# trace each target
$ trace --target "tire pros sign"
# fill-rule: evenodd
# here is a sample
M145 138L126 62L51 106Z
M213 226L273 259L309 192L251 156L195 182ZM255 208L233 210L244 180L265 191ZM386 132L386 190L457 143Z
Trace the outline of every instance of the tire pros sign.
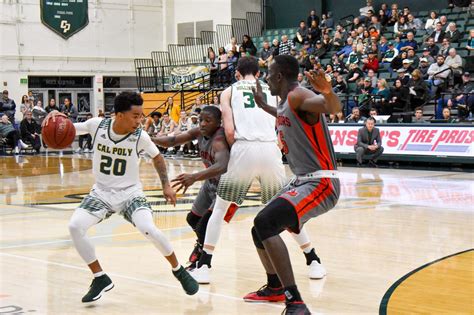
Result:
M41 22L58 35L67 40L67 39L87 26L89 21L88 16L88 0L40 0L41 8Z

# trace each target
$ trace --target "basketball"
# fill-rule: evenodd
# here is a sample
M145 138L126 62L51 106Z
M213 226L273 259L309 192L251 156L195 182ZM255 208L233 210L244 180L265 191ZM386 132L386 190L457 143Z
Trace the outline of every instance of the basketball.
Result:
M70 147L75 137L75 128L72 122L67 118L57 116L54 121L50 119L47 126L44 127L42 131L43 141L50 147L56 149L62 149Z

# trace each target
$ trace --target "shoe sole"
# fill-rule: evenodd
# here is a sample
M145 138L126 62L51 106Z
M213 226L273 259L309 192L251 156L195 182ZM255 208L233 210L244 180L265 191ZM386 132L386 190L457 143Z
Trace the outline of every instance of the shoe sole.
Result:
M276 299L270 300L261 300L245 299L244 297L244 301L246 302L253 303L266 303L266 302L270 303L285 302L285 299L280 300Z
M90 301L83 301L83 303L89 303L94 302L98 300L102 297L102 294L111 290L114 288L114 284L112 283L106 287L95 297Z

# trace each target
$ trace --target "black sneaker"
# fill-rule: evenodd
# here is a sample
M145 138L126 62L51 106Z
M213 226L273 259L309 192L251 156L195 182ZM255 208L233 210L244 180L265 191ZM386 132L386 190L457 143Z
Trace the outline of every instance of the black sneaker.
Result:
M189 262L191 265L196 263L200 258L202 254L203 250L202 249L202 245L197 242L196 242L193 250L189 258Z
M378 168L378 165L372 160L370 160L369 163L368 163L370 167L374 168Z
M114 285L109 277L105 274L101 276L94 278L90 286L88 293L82 298L82 302L85 303L92 302L97 300L100 299L103 293L111 290L114 286Z
M173 271L174 276L179 280L185 292L189 295L193 295L197 293L199 289L199 285L197 281L181 266L179 270L175 271Z
M286 307L282 313L282 315L311 315L311 313L304 302L293 302L287 304Z

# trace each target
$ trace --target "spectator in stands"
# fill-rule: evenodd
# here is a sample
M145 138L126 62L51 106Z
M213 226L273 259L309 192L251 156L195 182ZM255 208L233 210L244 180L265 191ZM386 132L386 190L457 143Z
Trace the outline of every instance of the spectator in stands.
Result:
M407 17L407 22L409 29L410 29L415 33L422 29L422 21L419 19L414 17L414 15L410 13Z
M387 3L382 3L381 6L380 10L382 10L387 17L390 16L391 12L391 11L388 7Z
M421 107L416 107L415 110L415 117L412 121L412 123L424 124L429 123L423 117L423 108Z
M458 121L453 117L451 116L451 112L450 108L446 107L444 107L442 111L442 119L446 121L448 123L455 123Z
M400 52L405 51L412 48L412 49L416 50L418 49L418 45L416 41L414 39L414 35L412 31L409 31L406 36L407 40L399 43L399 44L397 47L397 48Z
M344 41L343 40L340 32L336 31L334 34L333 42L332 44L335 49L339 49L340 48L344 45Z
M438 53L440 55L442 55L446 57L449 55L449 51L451 48L451 46L448 38L444 38L441 45L440 49Z
M230 43L228 44L224 47L226 52L232 51L237 52L239 51L240 45L237 44L237 41L235 37L232 37Z
M57 106L54 98L51 98L48 105L45 109L47 113L51 113L49 112L56 110L62 112L62 106L59 107Z
M328 35L330 34L323 34L322 44L326 51L331 50L333 42L333 39Z
M158 135L161 130L161 120L162 114L159 112L153 112L151 115L152 120L150 124L146 130L150 137L154 137Z
M328 12L327 15L328 16L324 19L323 17L323 21L321 23L321 28L332 29L334 28L334 24L335 24L332 12Z
M357 64L359 64L361 56L361 54L357 52L357 44L353 44L352 46L352 50L349 54L346 63L346 65Z
M369 69L367 73L367 78L369 78L371 83L372 88L376 88L378 80L377 75L372 69Z
M363 59L362 61L364 65L363 67L363 71L367 72L369 70L373 70L374 72L378 72L379 67L379 63L375 53L373 51L369 51L368 53L368 57Z
M9 144L16 155L20 152L19 147L23 148L24 149L28 147L20 138L20 134L13 126L7 114L5 114L1 117L0 126L0 137L6 138L8 146Z
M409 98L408 88L405 87L401 79L396 79L394 83L394 86L391 91L391 98L389 102L389 107L387 107L389 114L393 113L395 111L399 112L404 111L409 108L408 104Z
M27 110L31 111L32 110L34 105L33 106L34 101L33 103L34 98L32 97L30 98L29 96L25 95L23 95L20 106L20 112L22 113L23 117L24 115Z
M342 49L337 52L337 55L341 60L349 56L349 55L352 51L353 40L350 36L347 40L346 44Z
M447 17L445 16L441 16L439 20L439 24L440 22L443 30L447 30L448 22Z
M322 42L319 39L316 43L316 46L314 51L312 55L313 55L319 59L325 55L327 51L326 48L327 47L324 47Z
M369 115L369 117L374 117L374 119L377 115L378 117L378 112L376 108L370 108Z
M10 99L8 90L4 90L2 93L2 97L0 100L0 113L4 113L13 124L15 122L15 118L16 104L13 99Z
M272 50L268 41L264 41L262 50L261 50L259 58L259 64L260 68L267 69L268 69L269 64L272 60L273 59L272 54Z
M430 54L431 52L429 48L428 47L424 47L422 51L422 58L425 58L427 60L428 64L429 65L430 65L435 62L435 60L431 54ZM433 41L433 39L430 40ZM435 46L437 47L436 44Z
M307 40L308 36L308 28L306 25L305 21L301 20L303 21L300 21L299 26L297 30L296 35L292 41L300 44L302 44Z
M407 86L409 90L410 101L409 102L412 109L417 107L422 106L428 101L429 96L429 92L428 87L425 81L422 76L422 74L420 70L417 69L412 72L412 77L409 82Z
M257 50L257 49L249 35L243 35L243 41L241 47L243 47L244 48L246 53L250 54L252 56L256 56Z
M420 60L419 57L415 54L415 50L411 49L407 51L407 59L411 62L411 66L414 70L415 69L419 67Z
M453 94L448 94L444 97L439 99L437 105L436 116L437 120L442 118L442 109L447 106L449 108L458 107L458 116L465 117L468 113L473 108L474 104L474 82L470 81L470 72L465 72L462 76L462 83L454 89Z
M220 47L219 50L218 63L219 67L219 71L218 86L222 87L231 82L231 75L232 75L229 70L228 58L228 54L226 52L224 47Z
M233 50L232 50L228 52L228 60L227 58L228 65L228 70L232 77L238 61L238 58ZM231 79L232 83L233 81L234 80L235 80L233 76Z
M39 126L41 126L43 121L47 114L46 110L43 107L42 101L38 100L36 104L33 108L32 112L32 116L33 118Z
M305 87L307 88L309 85L307 81L305 76L301 73L299 73L297 77L297 80L300 86Z
M321 39L321 31L316 22L317 21L313 21L308 30L307 35L307 39L310 44L313 45L317 42L316 41Z
M422 75L423 80L428 80L429 75L428 74L428 70L430 65L427 58L423 57L420 59L419 69Z
M380 9L379 12L378 16L378 20L382 27L384 27L388 24L389 18L388 16L383 9ZM382 29L383 28L379 29L382 30Z
M390 115L389 111L385 108L388 107L391 94L390 95L390 90L387 83L385 79L379 79L377 83L377 88L372 91L371 94L376 96L374 98L374 102L373 106L381 113Z
M20 124L20 133L22 141L27 144L31 144L36 153L40 153L41 143L40 137L41 131L41 126L36 123L32 118L32 112L29 110L25 110L24 117Z
M448 29L445 33L445 38L450 39L448 40L452 43L459 43L461 39L462 35L460 31L458 30L457 29L456 23L452 22L448 24Z
M409 7L405 6L403 9L402 14L403 16L408 17L409 14L411 13Z
M397 78L401 80L403 85L403 86L407 86L409 81L411 78L411 73L406 71L406 69L402 67L403 68L398 69L397 72L398 76Z
M357 143L354 148L356 153L357 166L362 166L364 160L369 160L369 165L373 167L377 167L377 161L384 151L381 140L379 129L375 127L375 119L372 117L368 117L365 123L365 127L361 128L358 132Z
M398 49L395 48L392 42L388 42L387 47L388 45L388 50L384 53L382 59L382 63L385 65L390 65L393 60L393 59L397 57L399 53Z
M162 117L163 117L162 122L162 126L161 130L158 135L161 136L165 136L173 134L177 125L175 121L171 119L168 112L165 112Z
M333 91L337 94L344 94L348 92L347 84L345 81L344 77L340 74L339 73L336 77L336 79L333 85Z
M345 122L348 123L364 123L366 119L365 117L361 117L359 108L357 107L353 107L352 109L352 113L346 118Z
M407 51L402 51L394 58L393 58L391 63L390 64L390 69L397 71L402 68L403 68L403 60L407 59L408 56Z
M318 64L317 61L316 57L313 55L309 55L309 58L306 60L305 65L305 71L315 70Z
M309 15L307 19L307 25L311 25L314 20L318 26L320 24L320 20L318 16L317 17L316 12L313 8L313 10L311 10Z
M292 41L293 40L289 40L287 35L283 35L281 38L281 42L279 46L279 55L289 55L291 51L292 48L296 48L295 47Z
M387 25L388 26L394 26L399 20L399 13L397 9L393 9L392 7L391 11Z
M357 64L354 63L349 66L349 71L346 78L348 82L355 82L359 79L364 77L364 75L363 71L359 68Z
M367 21L370 16L370 11L374 12L374 9L372 5L372 0L367 0L367 4L366 6L359 9L360 14L359 19L363 22Z
M369 105L371 101L371 94L372 96L374 90L371 85L371 82L369 78L364 78L366 79L362 80L362 84L358 86L356 93L357 95L357 103L359 108L361 112L367 114L369 109Z
M469 32L470 34L468 39L467 40L466 48L470 51L474 50L474 29L471 29Z
M441 22L438 22L436 25L435 30L431 33L430 37L434 39L435 43L442 43L443 40L445 36L445 32L443 29Z
M432 34L432 32L436 29L436 25L439 21L438 15L437 15L436 11L431 11L430 13L430 17L425 24L425 29L427 34Z
M92 153L93 151L92 136L89 134L85 134L83 135L79 135L79 148L77 151L77 153ZM86 116L86 121L92 118L94 118L93 117L92 113L87 113Z
M425 47L423 50L424 52L426 48L429 52L429 55L433 57L434 59L439 53L439 48L436 44L433 37L428 37L425 43ZM424 56L426 56L425 54Z
M450 75L449 66L445 64L445 58L443 55L439 55L438 57L437 55L437 62L431 65L429 69L428 68L429 81L430 79L433 87L434 85L437 98L439 98L439 93L441 93L443 83L447 80L448 76Z
M214 51L212 47L208 47L207 60L206 64L207 63L209 67L210 75L210 83L211 87L214 87L218 82L219 61L219 60Z
M193 106L191 111L194 112L196 112L197 109L201 110L203 106L202 103L202 97L200 96L196 98L195 103Z
M415 67L412 66L413 62L413 61L407 58L408 59L404 59L402 63L402 66L405 71L405 73L411 73L414 69L415 71ZM407 54L408 56L408 53Z
M77 108L72 104L69 98L65 98L64 100L64 104L62 106L61 112L67 116L73 123L75 123L77 118L78 114Z
M445 63L447 65L452 69L455 80L457 82L462 81L460 80L462 73L462 64L463 66L462 58L458 55L456 49L454 48L450 48L452 49L449 49L448 57L446 58Z
M395 23L394 28L394 34L395 36L401 38L399 39L405 38L407 37L407 33L408 31L412 31L406 21L406 17L402 15L401 17L400 15L398 22Z
M388 41L386 37L385 36L381 36L379 41L377 44L377 39L375 39L375 42L377 45L378 46L379 58L383 58L382 57L389 49ZM372 40L374 40L373 38Z
M302 51L304 50L306 53L307 54L309 55L314 53L314 49L308 41L306 41L303 46Z

